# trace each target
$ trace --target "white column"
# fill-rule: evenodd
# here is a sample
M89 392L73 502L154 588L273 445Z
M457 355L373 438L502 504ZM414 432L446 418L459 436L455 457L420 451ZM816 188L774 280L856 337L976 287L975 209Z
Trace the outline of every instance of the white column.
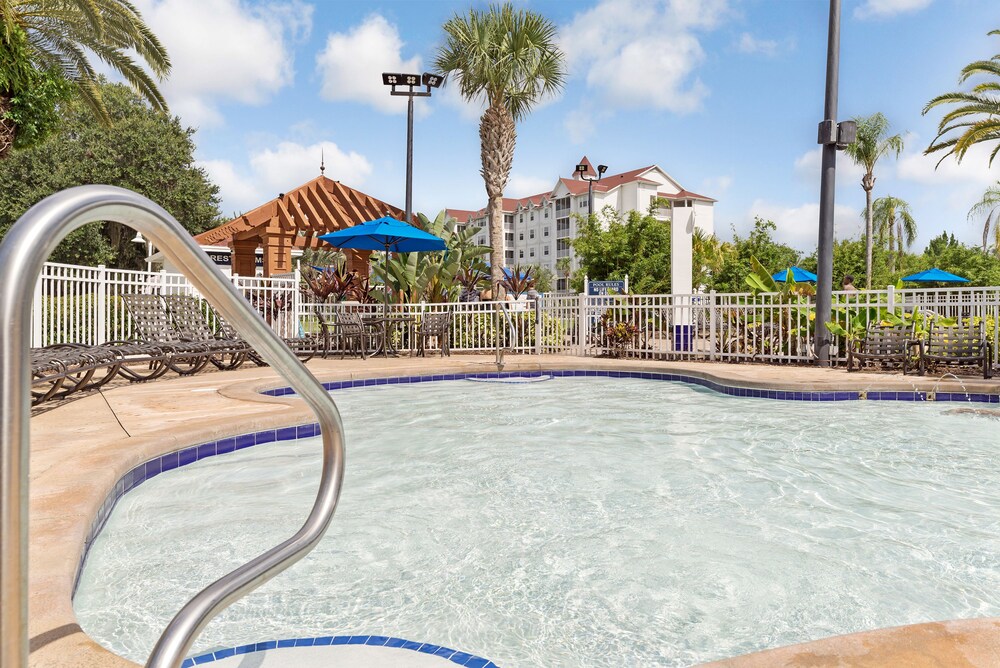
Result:
M673 351L689 351L693 336L690 300L690 296L693 291L692 262L693 247L694 207L681 207L672 209L671 236L671 286L673 313Z
M95 340L89 342L93 345L97 345L105 343L108 339L106 329L108 320L107 315L107 276L106 267L103 263L97 266L98 272L98 277L96 293L96 328Z

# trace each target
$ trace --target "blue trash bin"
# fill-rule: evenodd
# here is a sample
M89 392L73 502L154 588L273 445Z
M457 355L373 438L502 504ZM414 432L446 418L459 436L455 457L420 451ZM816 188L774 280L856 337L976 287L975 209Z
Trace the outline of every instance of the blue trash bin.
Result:
M692 348L693 325L675 325L673 333L673 351L691 352Z

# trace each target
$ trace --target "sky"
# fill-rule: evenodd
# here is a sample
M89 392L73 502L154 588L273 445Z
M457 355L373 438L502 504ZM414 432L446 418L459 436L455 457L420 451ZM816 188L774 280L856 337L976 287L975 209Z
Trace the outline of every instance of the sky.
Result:
M585 155L614 174L656 163L687 189L716 199L715 226L721 240L748 232L756 215L776 222L777 238L807 253L816 250L820 152L815 140L823 109L828 0L529 0L515 2L554 21L569 69L564 91L541 104L521 123L507 196L520 197L549 191ZM224 215L244 212L318 175L322 150L327 176L401 207L405 191L406 102L381 84L381 72L430 72L446 19L487 4L471 1L136 0L135 4L169 51L174 70L161 87L174 114L195 130L196 159L220 188ZM839 121L882 111L905 140L904 153L878 163L874 196L896 196L910 203L919 231L915 251L944 230L969 244L981 244L982 220L967 220L968 210L1000 175L1000 159L990 170L987 151L971 150L961 165L922 154L935 135L942 111L920 112L932 97L957 89L961 67L1000 52L1000 37L985 34L1000 25L1000 4L994 0L843 0ZM414 127L413 208L432 217L443 208L479 209L486 204L479 168L479 104L466 101L447 84L417 104ZM838 158L836 218L837 238L860 237L864 204L860 170L842 155Z

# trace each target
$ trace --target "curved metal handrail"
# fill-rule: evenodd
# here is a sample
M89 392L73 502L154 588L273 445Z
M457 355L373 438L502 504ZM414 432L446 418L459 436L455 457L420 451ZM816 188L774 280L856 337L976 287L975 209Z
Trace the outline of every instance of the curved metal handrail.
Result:
M121 188L95 185L72 188L46 198L26 212L8 233L0 246L0 667L11 668L27 665L28 501L30 390L31 377L28 365L32 292L45 260L64 237L86 223L111 220L130 226L149 238L296 391L317 415L322 430L323 452L322 475L316 500L303 526L292 537L211 584L189 601L167 626L147 661L147 668L179 668L197 635L217 613L303 557L322 538L334 513L343 480L345 454L343 424L332 397L239 294L171 215L147 198Z

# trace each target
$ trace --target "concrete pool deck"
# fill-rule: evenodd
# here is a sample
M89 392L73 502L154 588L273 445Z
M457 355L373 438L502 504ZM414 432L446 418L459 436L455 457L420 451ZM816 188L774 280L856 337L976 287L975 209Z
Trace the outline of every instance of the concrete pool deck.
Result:
M86 396L34 416L31 421L30 498L30 666L38 668L135 666L131 662L108 652L84 634L76 622L71 599L76 571L90 525L116 481L136 465L153 457L212 439L315 421L310 411L296 398L262 396L258 390L287 385L269 368L246 368L238 370L159 380L149 384L123 385ZM1000 618L933 623L840 636L730 659L709 665L737 668L772 666L1000 666ZM959 393L1000 394L1000 382L965 376L960 379L845 372L841 369L711 363L619 360L544 355L507 357L505 371L526 371L568 369L647 371L695 376L738 387L816 392L829 391ZM307 366L321 381L494 371L493 356L459 356L446 357L351 360L311 360ZM999 406L975 403L976 410L995 411Z

